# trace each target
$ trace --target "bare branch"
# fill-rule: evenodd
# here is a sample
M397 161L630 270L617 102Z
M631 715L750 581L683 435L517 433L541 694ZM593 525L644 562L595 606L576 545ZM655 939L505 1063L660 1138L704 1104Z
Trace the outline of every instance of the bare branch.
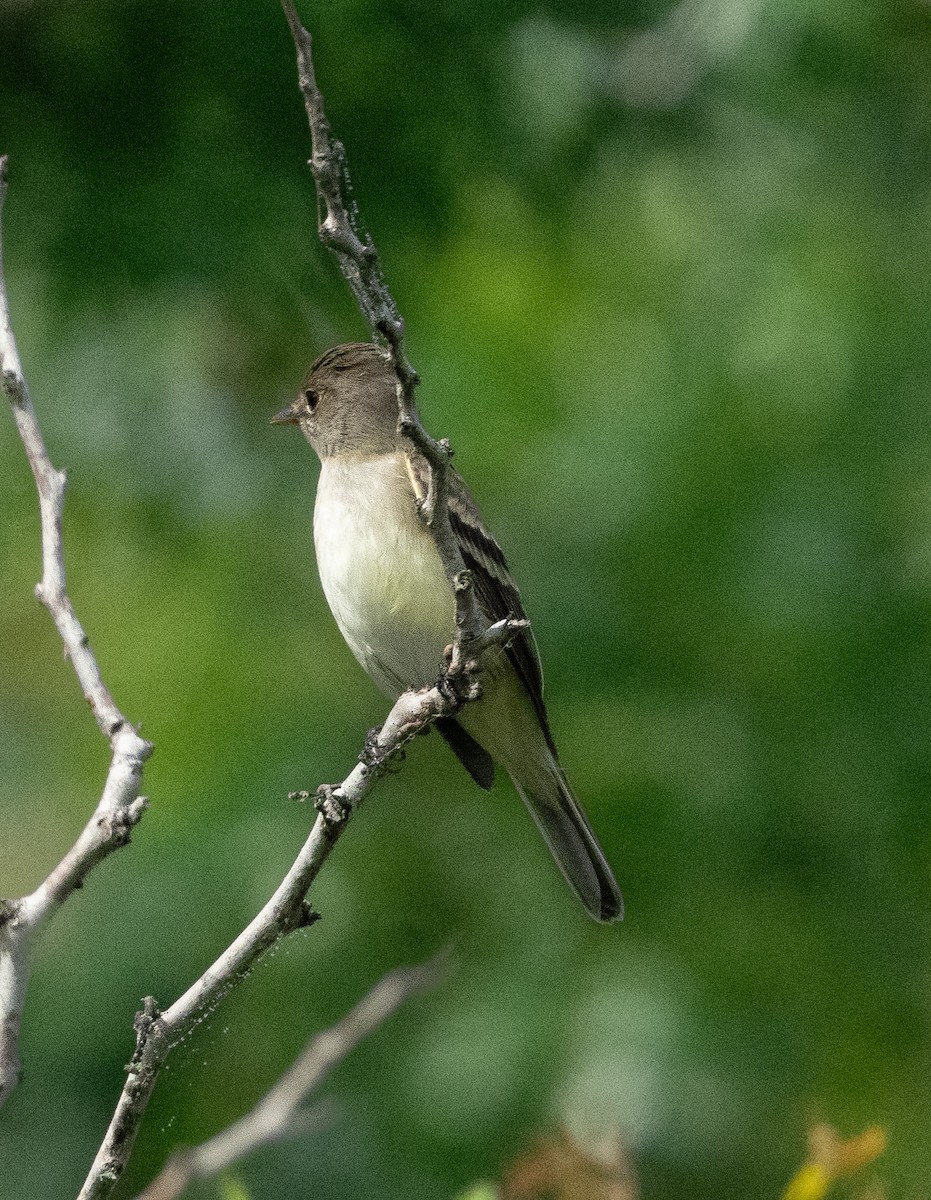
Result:
M452 451L447 440L436 440L425 430L415 406L414 391L419 380L404 350L405 323L383 276L377 252L370 235L361 228L357 206L352 198L344 145L333 137L325 112L323 97L317 85L312 58L312 38L301 22L292 0L281 1L295 43L299 83L309 121L313 151L310 161L322 214L318 227L321 242L331 250L374 337L387 343L398 377L399 432L408 438L425 458L430 468L430 484L419 513L431 530L445 570L457 597L457 628L460 639L476 638L486 626L472 587L456 588L456 579L464 574L464 564L450 522L446 500Z
M67 594L62 536L62 516L66 476L50 462L24 377L11 324L2 261L2 233L0 229L0 364L3 385L35 479L40 504L43 572L35 593L51 614L98 725L110 743L112 758L100 801L74 845L35 892L18 900L0 901L0 1106L16 1086L20 1073L18 1043L32 954L43 925L99 861L128 841L147 804L139 794L143 765L152 752L151 744L143 740L118 709L103 680L88 639ZM0 218L7 190L7 158L0 156Z
M449 669L433 687L403 694L394 704L382 728L371 736L359 762L338 786L321 785L315 793L292 793L298 799L314 797L318 816L305 843L281 884L261 911L193 985L163 1013L150 996L136 1019L137 1046L128 1068L127 1078L108 1130L81 1191L78 1200L97 1200L110 1194L128 1162L138 1129L163 1065L174 1046L185 1039L204 1013L211 1009L245 978L256 961L283 936L317 919L305 896L351 816L415 735L441 717L455 716L463 704L477 696L478 661L472 659ZM517 631L502 627L485 648L512 635Z
M252 1110L225 1130L193 1149L179 1151L172 1155L161 1172L136 1200L177 1200L193 1180L212 1177L243 1159L257 1149L305 1131L314 1114L303 1107L307 1098L336 1066L365 1038L388 1020L407 999L433 986L439 977L439 963L435 960L417 967L396 969L388 974L347 1014L334 1026L310 1039L300 1055Z
M403 349L404 323L385 283L371 237L361 231L356 207L350 200L344 148L331 134L314 74L310 35L301 24L291 0L281 0L297 50L300 85L310 124L313 147L312 167L321 208L320 238L332 251L375 338L387 343L398 377L399 430L412 441L430 465L430 486L420 514L431 530L456 599L456 638L448 653L448 668L433 687L403 694L393 706L383 727L369 742L356 768L336 787L323 785L314 793L319 817L284 881L259 914L207 971L166 1011L160 1012L153 998L147 998L136 1020L137 1046L111 1123L78 1200L100 1200L111 1192L126 1166L142 1119L159 1074L173 1046L185 1037L201 1016L241 980L258 958L283 935L315 919L304 897L354 811L414 735L439 718L453 716L462 705L479 697L482 656L492 646L504 644L527 625L522 621L504 620L489 628L481 612L451 527L446 499L451 451L447 443L434 441L421 425L413 400L417 377ZM303 800L311 793L293 793Z

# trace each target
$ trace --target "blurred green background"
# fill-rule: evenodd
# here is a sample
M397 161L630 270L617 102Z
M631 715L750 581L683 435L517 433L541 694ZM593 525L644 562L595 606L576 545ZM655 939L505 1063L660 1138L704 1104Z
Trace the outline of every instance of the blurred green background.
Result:
M454 944L457 973L358 1050L326 1086L341 1114L325 1131L256 1155L239 1172L252 1197L450 1198L561 1121L582 1135L621 1132L649 1199L776 1197L799 1161L809 1123L886 1124L891 1148L875 1169L894 1200L927 1198L931 1141L931 804L931 442L928 255L931 226L931 8L915 1L701 0L653 4L343 0L304 8L332 123L347 145L358 199L406 318L428 426L448 437L520 579L546 667L549 705L564 762L614 862L629 908L622 927L596 928L567 892L506 780L482 795L434 736L419 743L356 820L312 893L324 921L280 947L169 1061L120 1195L132 1195L177 1143L198 1141L242 1114L314 1031L343 1013L384 970ZM0 148L12 157L5 232L10 297L20 348L52 457L71 472L65 528L72 594L117 701L157 745L144 786L153 804L130 847L100 868L49 929L36 961L23 1039L26 1079L0 1117L0 1196L49 1200L76 1194L118 1095L140 996L171 1002L265 901L303 840L312 814L285 793L343 777L385 705L340 640L316 581L310 522L316 463L300 436L267 425L321 348L366 333L332 264L317 246L307 131L287 28L274 1L0 3ZM28 892L69 845L99 794L108 758L47 617L30 595L40 567L35 492L11 420L0 420L0 895Z

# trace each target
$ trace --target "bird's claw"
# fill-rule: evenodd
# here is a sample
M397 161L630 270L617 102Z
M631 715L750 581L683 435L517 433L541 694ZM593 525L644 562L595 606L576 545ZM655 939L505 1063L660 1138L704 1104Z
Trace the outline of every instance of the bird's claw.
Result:
M383 757L383 752L378 740L383 726L377 726L370 729L365 736L363 749L359 756L359 762L371 770L380 765Z
M338 826L343 824L351 814L351 805L338 794L338 788L328 784L321 784L314 794L314 806L316 810L330 826Z

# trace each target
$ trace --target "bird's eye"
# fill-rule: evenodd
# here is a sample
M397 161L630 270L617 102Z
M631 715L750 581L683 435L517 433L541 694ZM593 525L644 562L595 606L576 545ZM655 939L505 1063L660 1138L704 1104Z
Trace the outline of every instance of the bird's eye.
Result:
M313 389L307 389L304 393L304 398L308 411L312 414L316 409L318 401L318 395Z

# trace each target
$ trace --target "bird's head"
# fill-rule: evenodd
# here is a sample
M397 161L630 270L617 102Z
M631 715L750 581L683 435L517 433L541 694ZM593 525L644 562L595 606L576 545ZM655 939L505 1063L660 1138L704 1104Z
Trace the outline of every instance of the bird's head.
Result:
M387 351L372 343L351 343L330 348L313 363L296 398L289 406L270 419L272 424L298 424L321 460L341 456L364 458L390 453L398 447L397 375Z

